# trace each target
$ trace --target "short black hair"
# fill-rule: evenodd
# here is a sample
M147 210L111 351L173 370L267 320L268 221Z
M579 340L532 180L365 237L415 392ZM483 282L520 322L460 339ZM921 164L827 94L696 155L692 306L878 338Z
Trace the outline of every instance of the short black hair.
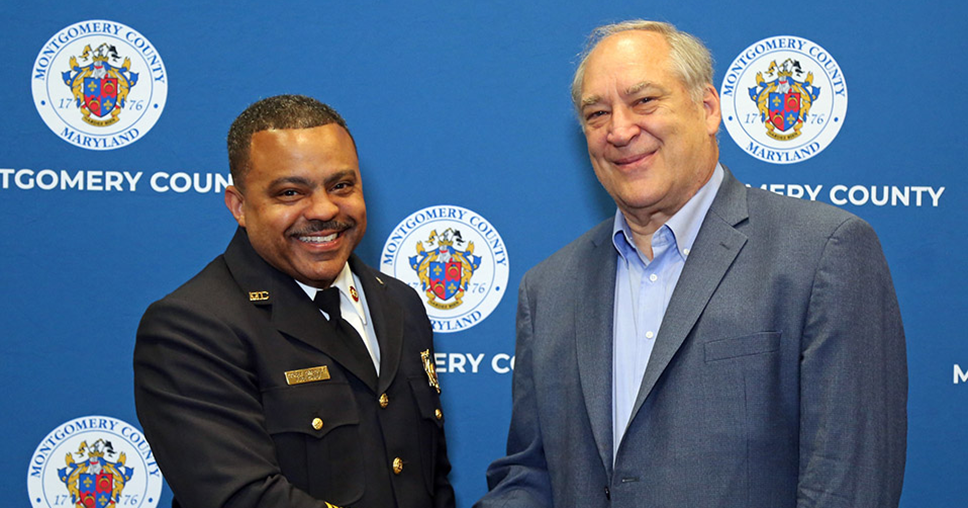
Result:
M233 122L228 132L227 143L230 170L234 185L243 190L243 180L249 168L249 159L252 136L257 132L275 129L305 129L336 123L349 133L345 120L331 107L313 98L301 95L287 95L274 96L257 101L245 109Z

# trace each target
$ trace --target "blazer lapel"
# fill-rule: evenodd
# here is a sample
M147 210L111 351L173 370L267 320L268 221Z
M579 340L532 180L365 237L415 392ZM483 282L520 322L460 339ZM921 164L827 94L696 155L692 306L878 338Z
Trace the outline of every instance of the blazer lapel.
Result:
M376 383L373 366L362 361L341 341L327 334L331 327L316 305L289 275L283 273L271 266L255 252L248 240L247 233L240 227L225 253L225 260L233 276L253 304L265 310L272 325L279 331L324 353L375 391Z
M350 258L351 268L361 281L365 298L380 349L380 373L376 388L376 394L385 392L395 377L400 362L403 339L403 324L404 320L402 310L398 304L388 297L386 285L380 275L362 262L359 258L354 255Z
M587 246L587 252L575 258L585 266L575 266L572 271L576 275L574 325L579 376L585 404L592 430L607 476L611 479L613 460L612 405L613 306L615 281L616 255L609 238L612 221L606 221L600 225Z
M745 186L734 178L727 168L724 180L702 224L691 253L683 269L665 314L631 414L630 425L662 374L694 326L727 271L747 241L747 237L736 229L736 225L748 218Z

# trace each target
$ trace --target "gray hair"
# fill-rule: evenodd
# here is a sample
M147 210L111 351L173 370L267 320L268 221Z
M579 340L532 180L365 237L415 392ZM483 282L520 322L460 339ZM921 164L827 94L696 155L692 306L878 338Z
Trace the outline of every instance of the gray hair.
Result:
M602 40L617 33L632 30L650 31L663 35L670 48L670 63L672 72L679 78L696 103L702 100L705 85L713 83L713 59L707 47L696 37L688 33L680 31L673 25L669 23L636 19L601 26L593 30L589 37L585 50L580 55L580 61L574 76L571 89L573 104L578 111L581 106L581 88L587 62L589 55Z
M230 170L234 185L243 190L243 180L249 168L249 159L252 136L257 132L275 129L303 129L317 127L334 123L340 126L349 133L345 120L331 107L315 99L300 95L279 95L257 101L244 110L233 122L228 132L227 143Z

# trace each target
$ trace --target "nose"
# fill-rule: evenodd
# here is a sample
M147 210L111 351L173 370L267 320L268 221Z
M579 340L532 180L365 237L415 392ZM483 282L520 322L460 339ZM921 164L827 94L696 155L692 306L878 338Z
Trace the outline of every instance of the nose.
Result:
M625 107L615 107L611 113L609 128L607 134L606 140L611 144L619 147L624 146L631 142L642 131L635 121L634 114Z
M309 196L308 205L304 211L304 215L306 219L313 220L327 221L335 218L339 212L339 207L331 198L327 192L321 190L313 193Z

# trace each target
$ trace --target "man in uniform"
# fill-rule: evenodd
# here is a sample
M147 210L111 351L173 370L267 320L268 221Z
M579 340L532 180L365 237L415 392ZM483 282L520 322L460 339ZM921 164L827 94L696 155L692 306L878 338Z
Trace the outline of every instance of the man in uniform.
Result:
M422 304L413 289L365 265L353 252L366 231L366 212L356 147L343 119L329 107L309 97L285 95L261 100L244 111L232 124L228 137L229 162L234 184L226 189L225 203L240 226L226 251L186 284L148 308L138 330L134 359L136 407L147 438L179 505L188 508L243 507L302 508L340 506L417 508L454 506L437 380L433 367L432 330Z

